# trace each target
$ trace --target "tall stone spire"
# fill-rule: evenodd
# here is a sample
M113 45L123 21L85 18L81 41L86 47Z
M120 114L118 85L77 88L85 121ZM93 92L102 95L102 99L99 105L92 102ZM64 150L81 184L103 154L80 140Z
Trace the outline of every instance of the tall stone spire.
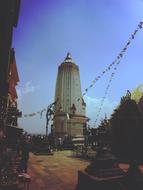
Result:
M86 124L85 110L86 106L87 105L83 104L81 87L79 68L73 61L70 53L67 53L67 55L63 63L59 66L58 71L56 87L55 94L55 100L57 100L57 104L56 104L54 121L55 133L55 137L59 137L63 139L65 135L75 136L79 135L83 135L83 129ZM67 113L69 117L67 119Z

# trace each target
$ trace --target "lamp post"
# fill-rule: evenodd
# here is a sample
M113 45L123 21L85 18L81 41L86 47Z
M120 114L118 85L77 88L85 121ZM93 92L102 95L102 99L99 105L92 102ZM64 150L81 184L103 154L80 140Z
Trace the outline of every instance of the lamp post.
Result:
M49 122L53 115L53 118L55 113L54 109L56 102L55 102L51 104L47 107L46 118L46 139L48 136L48 126Z
M66 136L68 133L68 125L69 115L70 114L66 113Z
M48 123L46 123L46 139L48 136Z

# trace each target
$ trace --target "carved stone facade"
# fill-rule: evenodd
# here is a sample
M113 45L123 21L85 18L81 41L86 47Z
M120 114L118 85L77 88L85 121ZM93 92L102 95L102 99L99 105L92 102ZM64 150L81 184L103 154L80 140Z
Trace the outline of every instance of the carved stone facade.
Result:
M80 80L79 69L78 67L73 61L70 54L68 53L63 63L59 66L58 71L56 87L55 96L56 105L55 107L54 128L54 133L55 137L62 138L62 139L66 136L70 135L70 136L74 137L78 135L83 135L83 129L86 125L86 120L85 111L86 105L82 97L81 85Z

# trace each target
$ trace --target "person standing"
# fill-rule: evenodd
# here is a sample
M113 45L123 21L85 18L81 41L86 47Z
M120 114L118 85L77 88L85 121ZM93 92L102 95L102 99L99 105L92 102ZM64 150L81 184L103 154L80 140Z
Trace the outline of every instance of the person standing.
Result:
M29 158L29 143L27 139L24 139L24 140L21 146L21 156L20 167L19 165L18 169L19 172L23 172L27 173L27 165Z

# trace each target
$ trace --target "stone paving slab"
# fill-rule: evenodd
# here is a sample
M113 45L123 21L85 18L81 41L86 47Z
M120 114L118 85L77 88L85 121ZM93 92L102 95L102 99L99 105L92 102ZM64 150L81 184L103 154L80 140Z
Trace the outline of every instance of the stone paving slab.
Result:
M58 151L60 152L55 152L53 156L46 155L42 156L43 155L38 155L30 154L29 167L28 173L31 175L32 180L30 186L30 190L75 190L75 188L77 184L78 170L84 170L87 166L89 163L88 161L77 159L72 157L73 154L72 151Z

